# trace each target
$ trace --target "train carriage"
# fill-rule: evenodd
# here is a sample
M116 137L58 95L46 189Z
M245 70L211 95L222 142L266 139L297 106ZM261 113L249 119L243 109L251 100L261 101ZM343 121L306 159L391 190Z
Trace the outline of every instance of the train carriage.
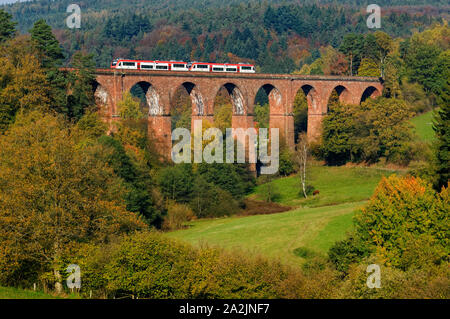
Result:
M193 62L188 63L181 61L159 61L133 60L120 58L114 60L111 64L111 68L118 69L144 70L157 71L196 72L206 72L229 73L256 73L255 66L251 64L240 63L236 64L226 63Z

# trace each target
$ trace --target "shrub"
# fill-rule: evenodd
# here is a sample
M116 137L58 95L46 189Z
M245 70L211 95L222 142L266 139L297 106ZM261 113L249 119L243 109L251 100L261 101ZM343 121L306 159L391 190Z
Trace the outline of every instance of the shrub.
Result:
M278 170L279 175L284 176L288 176L294 173L295 172L293 160L292 162L292 156L293 156L291 152L288 148L284 148L286 149L281 150L279 160L279 172Z
M164 236L156 232L142 232L102 246L80 246L80 252L76 261L83 268L83 284L82 293L86 294L92 289L95 296L115 297L134 296L140 298L233 298L238 299L259 298L293 298L330 297L336 276L329 267L321 272L315 271L311 272L311 280L304 277L301 272L276 262L238 252L229 252L209 247L195 248Z
M407 298L426 299L435 299L439 298L446 299L450 296L450 272L447 265L437 266L427 269L420 269L422 270L413 269L406 271L386 266L380 265L381 288L375 288L371 289L366 285L366 281L369 274L366 271L368 264L378 263L376 259L370 259L362 264L352 266L348 277L343 283L337 293L336 297L340 298L375 299L403 299Z
M183 228L185 222L192 220L195 216L193 212L189 206L175 203L176 202L171 202L168 207L168 214L164 217L163 228L165 230L174 230L178 229Z

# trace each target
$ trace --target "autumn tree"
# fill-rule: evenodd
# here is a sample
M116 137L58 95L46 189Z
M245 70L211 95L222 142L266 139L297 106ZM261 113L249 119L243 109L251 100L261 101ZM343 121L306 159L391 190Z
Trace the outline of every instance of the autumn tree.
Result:
M44 72L40 67L36 52L33 48L28 37L22 36L11 40L0 46L0 132L5 131L9 125L13 122L16 115L19 110L27 111L34 109L47 110L49 105L49 90Z
M362 59L362 60L358 70L358 76L367 76L378 77L380 76L380 72L379 67L376 62L373 59L367 58Z
M378 55L379 59L380 71L381 77L384 77L385 71L385 66L386 58L392 49L393 45L393 41L391 37L387 34L385 32L379 31L375 31L374 35L376 39L376 43L378 47L379 54Z
M54 283L57 291L62 289L62 278L61 269L66 266L63 262L65 254L74 244L82 242L106 242L114 236L146 227L133 213L127 212L121 195L124 189L111 168L99 159L107 150L100 145L78 145L70 132L70 124L57 117L34 111L24 115L19 115L14 125L0 139L0 209L0 281L2 285L12 285L29 284L39 279L44 280L49 284Z

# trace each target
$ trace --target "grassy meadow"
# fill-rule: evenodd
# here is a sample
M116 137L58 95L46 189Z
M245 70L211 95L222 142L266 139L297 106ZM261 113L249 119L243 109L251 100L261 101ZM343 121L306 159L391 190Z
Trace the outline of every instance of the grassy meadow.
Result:
M366 200L371 196L375 187L378 183L382 176L389 176L394 171L380 169L361 167L343 167L321 166L311 166L307 174L307 184L312 185L315 189L320 191L320 194L313 196L309 196L305 199L300 193L301 190L298 175L277 179L271 182L273 189L278 195L275 201L279 203L291 206L314 207L335 205L344 203L361 201ZM266 185L259 185L249 197L262 200L264 196Z
M50 294L47 294L43 292L35 291L9 287L0 287L0 299L59 299L62 297L57 297Z
M434 111L430 111L415 117L410 121L413 125L416 133L420 139L426 142L432 142L435 138L435 134L433 128L433 119Z
M395 172L373 168L353 167L335 167L315 166L310 169L310 183L321 192L318 196L309 196L306 200L299 195L299 184L297 175L271 181L279 195L278 202L295 207L291 211L268 215L259 215L244 217L237 216L215 219L206 219L190 222L187 229L167 233L167 236L183 240L195 245L208 245L221 247L227 249L238 249L254 254L278 259L283 262L294 266L299 265L307 258L316 254L325 254L335 241L343 239L347 231L352 229L352 217L355 211L362 206L371 195L382 176L387 176ZM263 194L264 185L259 185L250 197L258 199Z

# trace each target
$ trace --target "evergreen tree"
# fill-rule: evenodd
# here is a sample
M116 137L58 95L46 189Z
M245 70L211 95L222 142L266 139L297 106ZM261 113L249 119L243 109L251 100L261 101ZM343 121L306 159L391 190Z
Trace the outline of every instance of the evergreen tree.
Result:
M41 19L36 22L33 27L30 31L31 37L35 42L36 47L40 51L42 55L41 59L42 67L48 69L53 68L59 66L64 58L64 55L58 41L53 34L51 27L47 24L45 20Z
M92 54L85 54L78 52L73 56L72 65L76 70L69 74L69 88L71 93L68 97L68 117L75 120L79 120L89 106L94 106L95 102L93 87L95 79L94 71L95 67Z
M40 55L40 62L46 73L46 77L51 89L49 98L51 102L51 107L61 114L68 116L67 97L66 93L67 89L67 80L64 75L59 69L64 58L63 52L58 40L53 35L51 27L47 24L45 20L41 19L36 22L30 32L35 48L37 49Z
M16 31L15 27L17 23L13 21L12 20L12 15L7 12L3 9L0 9L0 43L7 41L5 40L11 39L14 35Z
M435 132L437 137L437 141L435 147L435 159L436 163L437 183L437 188L439 189L444 186L447 188L450 177L449 171L450 169L449 153L450 137L450 104L444 104L439 110L436 115L434 124L433 128Z

